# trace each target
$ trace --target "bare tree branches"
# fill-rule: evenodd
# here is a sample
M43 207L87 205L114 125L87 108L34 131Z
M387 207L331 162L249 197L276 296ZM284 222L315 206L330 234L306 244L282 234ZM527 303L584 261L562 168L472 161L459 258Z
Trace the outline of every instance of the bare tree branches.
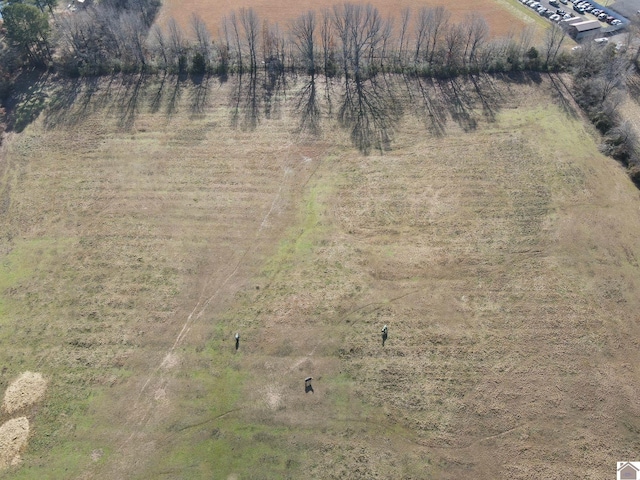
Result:
M291 33L293 43L302 60L304 69L309 75L314 76L316 71L315 46L314 40L316 35L316 19L315 12L310 11L294 20L291 26Z
M259 23L257 15L252 8L247 9L243 8L239 11L241 25L242 25L249 54L250 68L250 72L255 72L257 68L257 52L258 46L257 46L259 27Z
M563 43L566 38L566 31L557 25L553 23L546 33L544 45L545 49L545 58L544 62L547 67L554 62Z

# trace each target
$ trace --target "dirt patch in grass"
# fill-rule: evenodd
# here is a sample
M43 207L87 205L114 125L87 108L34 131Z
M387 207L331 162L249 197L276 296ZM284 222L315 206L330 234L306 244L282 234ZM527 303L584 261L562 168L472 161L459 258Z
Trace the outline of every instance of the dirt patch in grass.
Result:
M29 420L25 417L19 417L8 421L0 426L0 471L12 466L16 466L20 464L21 460L20 454L26 445L29 434Z
M10 384L5 393L2 405L2 409L9 415L24 408L32 405L42 399L46 390L47 382L40 373L29 372L25 372Z

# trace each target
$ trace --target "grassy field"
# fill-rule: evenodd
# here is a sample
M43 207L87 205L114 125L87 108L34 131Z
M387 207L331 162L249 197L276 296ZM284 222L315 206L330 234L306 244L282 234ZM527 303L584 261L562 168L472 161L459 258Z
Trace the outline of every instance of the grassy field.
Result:
M640 447L637 297L640 221L638 192L619 165L598 153L597 140L575 110L557 78L485 79L479 87L469 83L416 84L390 79L402 109L385 154L362 155L352 145L349 132L333 119L341 94L338 86L322 105L321 131L316 137L302 130L294 106L299 85L292 78L284 95L258 97L255 116L248 115L234 83L115 79L91 85L74 83L47 90L48 108L23 133L10 136L2 147L0 274L0 394L24 371L41 372L48 382L44 399L15 413L0 412L0 424L20 415L30 419L30 435L19 466L7 468L0 478L439 478L561 478L576 470L581 478L601 479L612 475L618 460L633 459ZM380 329L387 323L390 335L383 346ZM312 376L313 393L304 390L306 376ZM238 351L232 336L241 333Z

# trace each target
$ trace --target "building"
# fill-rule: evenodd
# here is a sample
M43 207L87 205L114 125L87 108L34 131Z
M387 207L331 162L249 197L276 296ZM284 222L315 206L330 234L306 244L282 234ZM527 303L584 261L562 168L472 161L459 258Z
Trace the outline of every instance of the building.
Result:
M594 36L600 32L601 26L600 22L596 20L587 20L569 25L568 30L569 35L575 39L575 40L579 40L586 37Z

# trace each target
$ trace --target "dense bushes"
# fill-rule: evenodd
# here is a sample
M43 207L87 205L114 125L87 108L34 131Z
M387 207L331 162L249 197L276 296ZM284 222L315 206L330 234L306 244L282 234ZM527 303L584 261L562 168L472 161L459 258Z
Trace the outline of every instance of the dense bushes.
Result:
M632 73L632 64L627 57L617 52L614 46L610 46L603 48L591 43L587 43L574 54L573 66L575 98L596 128L603 136L601 147L602 152L616 159L629 168L633 176L638 177L638 164L640 160L638 146L638 137L632 126L620 117L620 106L626 93L626 80Z

